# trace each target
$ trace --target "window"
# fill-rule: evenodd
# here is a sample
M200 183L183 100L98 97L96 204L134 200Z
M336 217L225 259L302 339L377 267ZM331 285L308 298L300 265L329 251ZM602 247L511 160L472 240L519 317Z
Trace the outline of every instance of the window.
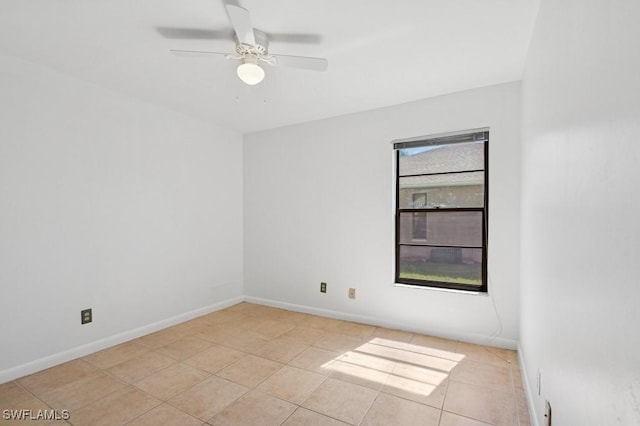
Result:
M488 155L489 133L487 128L465 132L404 140L394 142L396 161L396 256L395 281L404 284L481 292L487 292Z

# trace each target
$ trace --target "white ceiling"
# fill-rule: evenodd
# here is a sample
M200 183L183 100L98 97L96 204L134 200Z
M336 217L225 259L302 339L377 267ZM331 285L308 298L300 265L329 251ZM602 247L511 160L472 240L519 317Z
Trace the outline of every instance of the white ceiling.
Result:
M315 43L270 42L270 53L325 57L330 61L325 73L267 66L265 81L257 86L247 86L236 77L234 62L221 58L184 58L171 55L168 49L234 51L234 41L222 39L195 40L166 38L157 31L157 27L178 27L228 32L231 28L222 0L0 0L0 52L41 64L101 86L158 104L244 133L401 103L452 92L521 79L539 0L241 0L232 2L250 10L254 26L268 33L319 34Z

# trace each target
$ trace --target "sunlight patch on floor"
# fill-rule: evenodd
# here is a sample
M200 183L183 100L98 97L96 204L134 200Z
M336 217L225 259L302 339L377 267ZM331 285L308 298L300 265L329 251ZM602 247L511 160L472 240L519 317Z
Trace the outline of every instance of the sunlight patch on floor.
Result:
M394 360L398 362L404 362L410 364L417 365L442 371L449 372L457 365L457 361L453 361L448 359L433 356L385 346L377 345L369 343L366 343L355 350L388 359Z
M406 351L416 353L428 355L435 357L446 359L457 362L461 361L465 356L465 355L431 347L413 344L392 340L380 338L374 338L368 342L368 343Z
M352 351L348 351L321 366L330 371L351 376L355 378L391 387L418 395L427 396L446 380L449 374L464 357L464 355L438 349L380 338L373 338Z

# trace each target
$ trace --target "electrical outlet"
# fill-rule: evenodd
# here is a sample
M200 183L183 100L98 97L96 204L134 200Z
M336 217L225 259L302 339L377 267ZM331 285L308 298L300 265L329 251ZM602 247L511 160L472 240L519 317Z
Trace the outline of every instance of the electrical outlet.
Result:
M545 426L552 426L552 412L550 404L548 400L546 400L545 403L545 415L544 413L545 421Z
M81 324L85 324L93 322L92 321L92 309L83 309L85 310L81 310Z
M320 292L322 293L326 293L327 291L327 284L325 282L321 282L320 285Z
M354 288L349 288L348 297L351 299L355 299L356 297L356 289Z

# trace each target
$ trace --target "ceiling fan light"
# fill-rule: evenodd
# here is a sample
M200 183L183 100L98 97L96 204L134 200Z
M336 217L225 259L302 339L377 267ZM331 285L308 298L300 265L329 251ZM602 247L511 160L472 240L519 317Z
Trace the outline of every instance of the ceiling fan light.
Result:
M244 62L238 66L237 70L237 74L240 79L245 83L249 85L255 85L264 80L265 74L264 70L257 64L254 58L247 57Z

